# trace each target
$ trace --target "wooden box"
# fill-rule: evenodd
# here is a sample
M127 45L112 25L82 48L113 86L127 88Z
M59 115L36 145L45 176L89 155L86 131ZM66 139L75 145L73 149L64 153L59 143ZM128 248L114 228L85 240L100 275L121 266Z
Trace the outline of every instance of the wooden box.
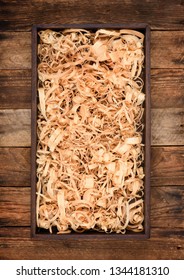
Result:
M44 238L53 239L70 239L68 238L77 239L96 239L98 238L106 240L115 239L113 240L130 239L130 238L137 239L142 239L149 238L150 232L150 143L151 139L150 116L150 27L146 24L62 24L60 25L34 25L32 29L32 103L31 126L31 233L33 238L46 239ZM77 29L80 28L95 31L99 29L132 29L141 32L145 35L144 46L144 52L145 56L143 72L144 87L144 91L146 98L144 104L144 115L143 119L144 125L143 141L144 147L144 171L145 175L144 182L144 186L145 190L144 195L144 231L140 233L126 232L125 234L109 233L111 234L103 233L99 233L95 231L90 231L82 233L77 233L73 232L68 234L63 234L49 233L49 231L38 228L36 224L36 185L37 181L36 172L37 168L36 161L37 139L37 113L38 95L37 88L38 82L37 67L38 65L37 48L39 41L38 33L40 30L51 29L57 31L61 31L67 28Z

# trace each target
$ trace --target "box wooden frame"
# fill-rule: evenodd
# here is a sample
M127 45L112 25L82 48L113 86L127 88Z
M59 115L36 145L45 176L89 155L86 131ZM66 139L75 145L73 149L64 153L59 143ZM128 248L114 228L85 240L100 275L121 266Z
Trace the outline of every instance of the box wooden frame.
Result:
M144 23L137 24L63 24L57 25L51 24L33 25L32 30L32 97L31 120L31 237L39 239L56 239L60 240L75 239L96 239L111 240L134 239L148 239L150 236L150 169L151 153L150 149L151 143L151 120L150 113L151 109L150 102L150 27ZM144 104L145 111L144 116L144 126L145 124L143 139L145 145L144 152L145 153L144 166L145 177L144 182L145 189L144 200L144 231L140 233L127 232L126 234L122 234L110 233L112 234L93 232L76 233L64 234L62 235L46 233L38 228L36 224L36 184L37 180L36 175L36 168L37 170L36 161L37 137L37 87L38 81L37 70L38 60L37 56L38 32L40 30L50 29L60 31L67 28L79 28L93 30L104 28L109 29L132 29L141 32L145 35L144 46L145 59L144 64L144 90L146 97Z

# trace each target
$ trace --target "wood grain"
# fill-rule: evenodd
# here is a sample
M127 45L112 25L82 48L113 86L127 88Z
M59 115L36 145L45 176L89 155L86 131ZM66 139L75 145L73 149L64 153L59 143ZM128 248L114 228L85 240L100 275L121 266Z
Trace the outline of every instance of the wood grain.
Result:
M152 136L152 145L184 145L184 112L182 108L175 108L177 109L170 108L167 108L163 109L153 109L151 112L151 116L152 120L151 124Z
M184 100L184 69L152 69L151 74L151 107L154 108L183 108Z
M156 32L152 32L151 37L152 46L151 50L152 54L151 59L151 64L153 68L184 68L184 31L175 31L171 32L167 31L160 31Z
M151 152L151 185L154 186L177 186L184 185L184 147L152 147ZM0 148L0 155L1 153L0 162L0 186L30 186L30 148Z
M53 260L71 260L75 259L80 260L88 260L92 259L97 260L127 260L131 259L135 260L158 260L162 259L175 260L184 259L184 239L179 239L167 238L153 238L150 240L135 242L134 240L128 241L123 240L110 242L100 240L91 240L90 242L84 239L83 240L57 241L45 241L39 240L35 241L28 238L11 239L1 238L0 241L0 259L8 259L12 260L19 259L19 260L26 259L40 260L44 259Z
M184 214L184 186L178 187L180 186L174 187L157 187L152 189L151 194L151 226L154 227L162 227L171 228L184 227L184 218L183 220Z
M152 137L152 145L183 145L184 143L183 132L184 134L184 117L183 108L169 108L165 109L151 109L152 121L152 125L151 129ZM31 111L28 109L21 109L13 110L0 110L0 117L1 115L0 124L1 128L0 141L0 146L3 147L10 146L17 147L21 146L23 147L27 147L31 146L31 127L30 129L31 121Z
M0 33L0 42L1 46L0 51L0 69L30 69L31 67L31 33L25 32L2 32L4 33Z
M0 92L0 109L26 109L31 108L31 71L29 70L0 70L0 85L1 83Z
M128 1L130 0L123 1L119 0L113 1L103 0L98 2L94 0L89 1L85 0L84 1L76 0L73 1L61 0L52 1L54 0L37 0L31 1L27 0L23 1L13 1L4 0L2 5L0 7L0 30L4 31L8 30L10 31L14 30L18 31L30 31L32 24L39 23L53 23L57 24L64 23L95 23L93 22L102 23L120 23L122 22L127 23L131 22L138 23L146 22L150 24L153 30L158 29L163 30L170 29L178 30L183 28L184 21L183 20L184 8L182 0L170 0L166 1L160 0L156 1L152 0L148 1L145 0L141 1Z
M160 187L152 188L151 193L151 227L175 228L180 227L178 228L184 227L184 221L183 217L184 213L184 187L179 186L175 187L174 186L170 187ZM0 187L0 214L1 212L0 220L0 224L4 226L30 226L30 188L20 187Z
M0 224L3 225L8 225L15 226L19 225L23 226L30 225L30 188L18 188L12 187L14 188L1 187L0 190L0 214L1 212L0 220Z
M183 108L184 100L184 69L166 69L151 69L151 108ZM0 85L1 83L0 92L0 109L30 109L31 105L31 70L0 70Z
M0 230L0 238L14 238L12 239L19 238L23 239L25 238L29 238L31 235L30 226L5 226L1 225Z
M0 147L5 146L31 146L30 133L31 118L30 120L31 111L25 109L17 110L11 109L13 110L0 110L0 117L1 115L0 122L1 131L0 136Z
M165 259L184 260L184 218L184 157L183 122L184 84L183 80L184 72L184 4L182 0L171 0L165 1L161 0L125 1L118 0L114 1L102 0L81 1L77 0L70 1L64 0L35 0L15 1L2 0L0 4L0 106L0 222L0 259L106 259L114 260L131 259ZM151 25L151 91L152 113L152 140L151 159L151 238L145 241L125 240L121 241L87 240L85 238L61 241L34 240L30 238L30 126L31 90L31 30L32 24L49 23L53 24L68 23L130 23L145 22Z
M0 186L30 186L30 168L30 149L24 148L0 148Z
M177 186L184 185L184 147L182 146L177 146L175 147L152 147L151 152L151 185L154 186Z
M151 67L154 68L184 68L184 46L184 38L184 31L152 31L151 34ZM0 69L31 69L31 32L0 32L1 49L0 50Z

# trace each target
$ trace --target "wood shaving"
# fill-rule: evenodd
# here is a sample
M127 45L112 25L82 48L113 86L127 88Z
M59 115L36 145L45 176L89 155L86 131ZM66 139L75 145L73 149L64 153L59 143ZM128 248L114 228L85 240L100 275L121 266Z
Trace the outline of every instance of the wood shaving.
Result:
M92 32L81 29L69 29L62 31L44 30L39 32L40 42L38 46L38 95L39 99L37 127L38 138L37 155L37 226L49 230L51 234L56 227L58 234L70 233L72 231L80 232L91 230L109 233L113 232L125 234L127 230L138 232L144 231L144 173L143 169L144 151L142 142L143 124L142 120L143 114L143 104L145 97L141 76L144 60L144 52L143 47L144 35L135 30L106 30L102 29Z

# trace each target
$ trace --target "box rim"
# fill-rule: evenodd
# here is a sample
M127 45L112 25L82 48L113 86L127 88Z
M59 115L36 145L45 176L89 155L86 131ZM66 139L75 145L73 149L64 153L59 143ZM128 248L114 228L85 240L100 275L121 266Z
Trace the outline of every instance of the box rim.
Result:
M150 239L150 173L151 151L151 115L150 111L151 107L150 96L150 26L146 23L121 23L112 24L108 23L97 23L93 24L85 23L83 24L36 24L32 25L32 94L31 101L32 99L31 110L31 237L37 239L49 239L53 240L72 239L96 239L115 240L132 239L136 240L141 239ZM144 231L140 233L132 233L120 234L114 233L112 234L95 232L82 234L81 233L65 234L37 233L36 218L36 156L37 138L36 134L37 124L37 33L39 29L66 29L68 28L99 29L103 28L114 29L131 29L140 31L144 31L145 37L144 49L145 59L144 63L145 67L144 81L146 98L145 103L145 133L144 137L145 147L145 157L144 161L145 175L145 179L144 186L145 184L144 203Z

